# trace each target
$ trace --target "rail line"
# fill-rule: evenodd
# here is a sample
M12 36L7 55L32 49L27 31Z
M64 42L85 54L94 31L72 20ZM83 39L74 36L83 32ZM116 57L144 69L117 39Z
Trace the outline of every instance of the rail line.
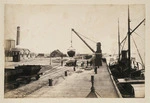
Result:
M17 98L20 97L24 97L32 93L46 85L48 85L48 79L52 78L53 79L58 79L59 77L63 77L64 75L64 71L72 71L74 70L66 67L66 68L59 66L61 65L57 65L55 66L51 69L47 71L45 71L46 73L40 76L42 77L38 78L40 79L36 81L32 81L28 84L23 85L25 84L23 84L19 87L16 89L11 90L7 92L5 92L5 97L10 97L14 98L13 97ZM30 88L30 91L27 90ZM70 74L69 72L68 74ZM14 95L11 95L12 94Z

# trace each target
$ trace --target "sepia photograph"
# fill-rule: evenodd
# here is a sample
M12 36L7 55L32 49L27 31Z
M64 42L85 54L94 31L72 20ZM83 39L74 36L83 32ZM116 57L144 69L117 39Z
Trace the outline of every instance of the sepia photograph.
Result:
M104 5L84 5L82 4L78 5L74 4L66 5L43 5L21 4L5 4L5 17L4 25L5 23L4 39L5 49L4 88L4 97L7 98L145 98L145 43L142 41L145 41L145 5L141 4L119 5L112 5L108 4Z
M149 54L150 50L148 46L149 39L149 22L150 24L149 8L147 0L143 1L134 0L128 1L111 0L101 1L96 0L94 1L89 0L85 1L83 0L79 1L71 0L56 1L50 0L32 0L32 2L21 0L3 0L0 4L0 47L2 48L0 51L0 66L1 70L0 73L1 77L0 94L0 102L5 103L34 103L32 102L41 103L41 102L48 103L91 103L122 103L120 102L129 103L146 103L150 101L149 94L150 89L149 88L150 84L149 77L150 70L149 69Z

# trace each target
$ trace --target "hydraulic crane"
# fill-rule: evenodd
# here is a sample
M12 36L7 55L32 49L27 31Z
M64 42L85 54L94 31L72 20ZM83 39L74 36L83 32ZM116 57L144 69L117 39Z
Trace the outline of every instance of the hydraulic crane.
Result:
M81 36L73 29L71 30L83 41L86 45L95 55L95 57L94 62L95 66L99 66L97 67L102 66L102 60L101 62L102 56L101 43L99 41L97 44L97 50L95 51L91 48Z

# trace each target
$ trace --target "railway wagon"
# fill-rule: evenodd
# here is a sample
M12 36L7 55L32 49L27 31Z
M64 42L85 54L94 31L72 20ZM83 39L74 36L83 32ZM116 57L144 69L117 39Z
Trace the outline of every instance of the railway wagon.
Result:
M4 78L5 85L5 89L9 89L7 88L11 89L15 88L19 86L19 83L16 81L20 74L23 72L22 69L11 69L5 68L5 80Z
M39 75L43 73L40 73L39 72L41 68L41 66L39 65L23 65L19 66L16 66L15 69L11 69L5 68L5 90L6 88L11 89L19 87L20 84L22 83L26 84L30 82L31 80L31 78L35 78L37 81L40 77L41 76Z
M16 70L21 69L22 69L22 71L21 75L24 76L29 76L33 75L38 74L39 70L40 72L41 66L39 65L23 65L15 67Z

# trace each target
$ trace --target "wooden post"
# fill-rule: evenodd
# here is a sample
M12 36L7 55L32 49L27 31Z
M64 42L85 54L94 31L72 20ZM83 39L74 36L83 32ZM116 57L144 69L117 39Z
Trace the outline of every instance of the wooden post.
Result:
M49 80L49 86L52 86L52 81L54 80L50 79Z
M91 84L92 82L91 92L95 92L94 83L94 76L91 76Z
M74 65L74 68L73 68L75 72L76 70Z
M67 71L65 71L65 76L67 76Z
M94 70L95 74L97 74L97 67L95 67Z

